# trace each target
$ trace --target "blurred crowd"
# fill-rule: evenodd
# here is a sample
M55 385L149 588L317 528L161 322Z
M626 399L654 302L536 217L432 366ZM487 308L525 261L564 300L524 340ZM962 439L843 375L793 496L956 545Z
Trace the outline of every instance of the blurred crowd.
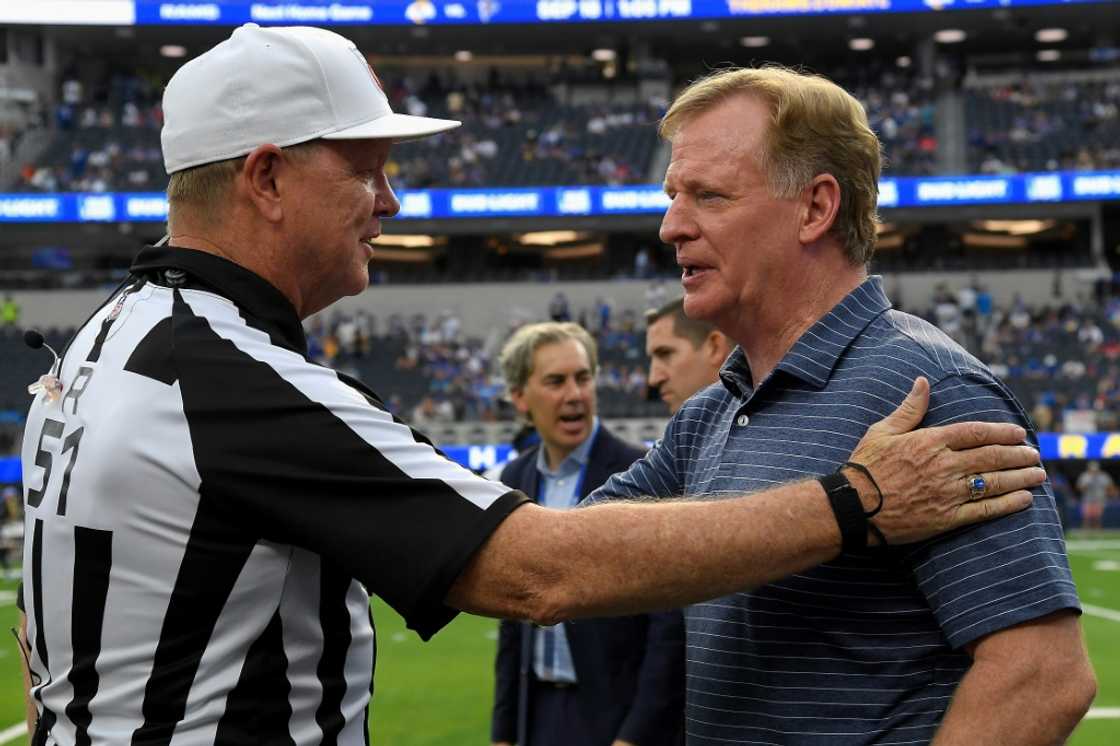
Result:
M514 418L496 362L500 346L518 326L540 318L517 318L505 329L492 329L483 334L464 332L459 316L448 310L432 316L389 314L381 327L376 317L363 309L352 314L332 313L329 317L315 316L305 324L310 354L316 361L362 378L384 397L388 409L420 428L436 423L510 420ZM612 304L604 299L574 312L563 293L555 293L542 316L558 321L576 320L593 332L600 350L600 396L626 399L642 411L647 392L644 330L639 327L639 314L632 308L615 314Z
M507 329L465 330L458 316L448 311L430 317L389 315L382 328L368 311L314 318L307 326L314 356L326 364L380 377L378 391L393 392L389 400L395 412L437 422L506 419L514 415L502 402L502 384L493 361L502 342L519 324L542 319L577 322L592 332L600 346L600 394L632 402L634 417L647 412L647 364L641 308L617 309L606 299L575 309L562 292L553 293L532 318L519 318ZM991 366L994 372L1008 382L1041 431L1120 430L1120 298L1105 286L1097 298L1078 303L1030 304L1017 296L1007 305L997 306L983 283L969 283L956 288L940 287L927 307L908 310L929 320ZM652 282L648 294L651 308L663 297L663 285ZM381 364L396 375L388 378L376 371Z
M623 184L644 182L657 141L652 128L667 102L655 98L640 104L566 106L554 98L545 84L531 79L505 80L494 70L489 85L467 85L445 82L433 73L421 86L402 76L386 90L395 110L419 116L448 117L463 120L463 126L442 136L397 147L386 170L398 188L467 187L537 183ZM133 74L116 74L99 86L87 86L74 76L63 80L53 118L54 141L35 162L21 164L16 190L45 192L60 191L163 190L168 180L163 172L159 136L163 118L160 103L162 82ZM0 129L0 164L16 135Z
M1120 296L1113 295L1109 286L1102 286L1096 298L1075 303L1029 304L1017 295L1008 306L994 307L989 291L979 282L955 289L940 287L929 307L918 312L987 363L996 375L1008 382L1040 431L1120 430Z
M433 73L422 85L415 85L410 78L401 77L387 90L394 109L415 115L445 117L464 121L462 127L431 140L403 145L395 150L388 167L390 179L401 187L423 188L437 186L463 187L525 183L518 175L532 165L554 167L538 173L551 174L567 183L618 185L646 181L653 140L643 143L626 136L639 128L649 129L665 109L666 101L655 98L636 105L569 105L554 98L545 80L505 78L494 68L485 84L467 84L446 81Z
M936 174L938 142L935 129L934 82L931 78L907 74L894 70L885 70L878 73L873 81L849 85L849 89L863 105L867 113L870 126L882 142L885 172L915 176Z
M663 97L608 96L609 103L576 103L556 97L565 73L578 80L583 71L555 72L550 80L503 75L494 68L485 81L465 83L431 73L427 78L403 75L394 77L386 90L394 109L412 114L457 118L465 125L442 136L397 147L388 166L390 179L401 188L466 187L570 183L618 185L647 182L657 143L655 125L669 102ZM1120 168L1120 81L1076 80L1041 83L1026 78L1016 83L956 89L963 93L969 170L987 173L1067 169L1086 170ZM63 78L53 116L54 141L35 162L20 164L18 189L36 191L160 190L166 186L159 149L161 80L134 74L117 74L97 85L86 84L73 72ZM866 108L870 124L883 143L886 173L902 175L927 175L939 173L936 95L954 80L917 75L906 69L873 64L858 70L837 69L825 72L852 91ZM22 130L0 126L0 166L11 156Z
M21 189L36 191L60 191L161 190L166 185L158 134L163 122L160 101L163 83L136 75L117 74L111 77L100 87L90 90L75 76L66 77L61 86L60 99L53 115L57 137L38 162L22 164L20 169Z
M1003 174L1027 171L1120 169L1120 80L1045 83L1024 79L1019 82L977 89L970 91L968 143L973 167L982 173Z

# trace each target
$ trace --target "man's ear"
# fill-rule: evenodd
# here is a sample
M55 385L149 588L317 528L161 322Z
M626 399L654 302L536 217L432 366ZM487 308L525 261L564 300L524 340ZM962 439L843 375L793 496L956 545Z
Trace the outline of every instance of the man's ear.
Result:
M830 231L835 222L840 208L841 190L836 178L825 172L814 177L801 193L802 209L800 217L799 234L799 242L806 245L816 243Z
M708 335L704 341L704 347L706 356L711 363L715 365L721 365L726 359L730 351L726 336L721 332L717 330L712 330Z
M527 415L529 411L528 403L526 402L523 389L518 388L509 390L509 399L519 413L523 415Z
M280 190L277 178L280 170L291 165L285 160L281 150L277 145L267 144L258 147L247 156L238 178L240 186L245 194L265 219L271 222L279 222L283 217Z

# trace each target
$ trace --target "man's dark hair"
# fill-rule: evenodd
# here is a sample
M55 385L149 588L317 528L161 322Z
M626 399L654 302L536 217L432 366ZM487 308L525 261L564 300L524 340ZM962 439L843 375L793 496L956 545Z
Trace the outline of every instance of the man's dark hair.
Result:
M705 321L691 319L685 315L683 308L683 298L677 298L656 309L646 310L645 317L647 327L664 317L671 316L673 320L673 328L674 334L688 340L694 348L698 348L715 328L712 324Z

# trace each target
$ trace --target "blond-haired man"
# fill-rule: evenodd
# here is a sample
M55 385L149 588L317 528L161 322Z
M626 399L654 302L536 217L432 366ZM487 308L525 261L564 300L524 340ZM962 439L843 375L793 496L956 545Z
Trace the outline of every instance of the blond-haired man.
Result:
M851 455L874 473L887 494L885 509L868 520L861 508L876 499L871 481L849 471L856 493L837 513L818 481L778 488L767 496L715 504L612 506L592 511L550 511L443 458L425 438L393 418L376 395L353 380L309 361L301 319L367 286L372 241L400 207L384 173L393 142L438 133L458 123L395 114L367 61L351 41L324 29L246 26L175 73L164 92L163 155L171 179L170 243L141 250L123 286L83 324L39 388L28 415L23 450L27 551L23 577L34 743L217 743L364 744L375 648L367 596L381 595L426 639L462 610L545 621L677 606L783 576L838 554L843 527L866 534L873 527L895 541L931 535L997 513L1022 509L1043 475L1031 450L1010 445L1023 436L1020 427L975 425L910 432L926 407L926 382ZM991 499L971 503L962 478L972 471L1007 468L992 475ZM910 488L899 475L918 471L933 493Z
M986 367L929 324L891 309L879 278L866 274L875 244L879 144L858 101L828 80L779 68L721 70L684 90L662 120L661 131L673 147L663 186L672 201L662 221L661 238L676 248L687 316L712 322L739 345L721 370L721 382L684 404L651 454L592 496L591 503L639 495L735 494L829 472L847 460L845 453L874 421L898 402L916 374L931 380L933 405L924 422L937 425L973 418L1030 425L1020 406ZM829 563L687 609L689 746L736 743L843 744L899 743L1048 745L1063 741L1089 706L1096 687L1077 620L1079 609L1050 488L1041 486L1029 510L937 539L877 550L853 547ZM983 477L969 480L972 489L983 488Z

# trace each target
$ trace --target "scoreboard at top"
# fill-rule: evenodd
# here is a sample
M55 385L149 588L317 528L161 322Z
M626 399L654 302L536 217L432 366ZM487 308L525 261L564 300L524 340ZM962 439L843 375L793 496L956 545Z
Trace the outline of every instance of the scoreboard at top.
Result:
M0 23L87 25L237 25L248 22L266 24L391 25L434 25L557 22L605 22L762 17L767 16L909 12L950 12L955 10L1112 2L1116 0L301 0L237 0L222 2L211 0L92 0L82 3L45 0L29 3L18 0L0 0Z
M543 21L574 21L657 19L686 18L693 17L693 0L537 0L536 5L536 19Z

